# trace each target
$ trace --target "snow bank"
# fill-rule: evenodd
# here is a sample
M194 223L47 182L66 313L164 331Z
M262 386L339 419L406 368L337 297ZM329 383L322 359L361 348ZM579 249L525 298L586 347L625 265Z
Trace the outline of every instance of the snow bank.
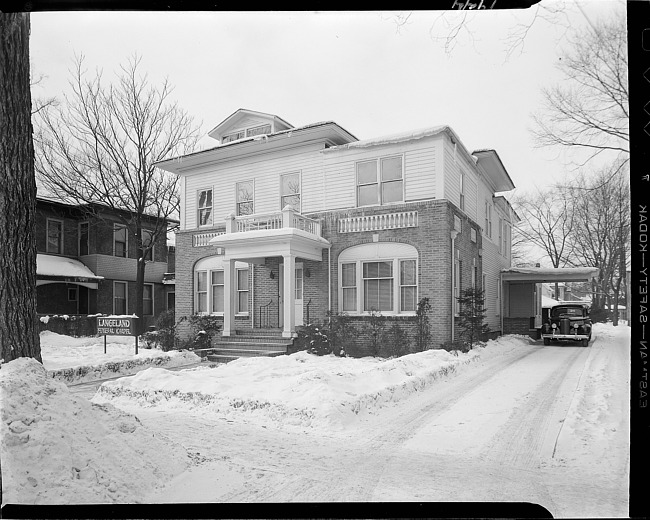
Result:
M0 456L2 463L3 502L25 504L67 504L73 496L74 503L133 503L186 469L188 463L187 454L183 448L143 427L137 418L115 408L109 404L102 405L92 404L86 399L73 397L63 383L50 379L42 365L31 358L20 358L3 365L0 371L0 402L2 406L0 430Z
M529 338L509 336L465 354L455 354L442 350L432 350L387 360L376 358L339 358L332 355L321 357L302 352L287 356L268 358L245 358L211 368L203 367L175 372L150 367L133 376L103 383L92 400L97 403L110 402L120 407L161 407L171 409L202 408L226 417L234 417L263 422L271 421L283 426L318 427L341 428L361 414L373 412L387 403L401 400L484 356L497 356L531 343Z
M201 358L189 351L173 351L165 352L155 349L139 348L139 352L135 356L134 338L129 336L113 336L107 338L106 354L104 351L104 337L72 337L48 331L40 333L41 351L44 366L52 377L68 382L85 382L123 375L129 375L151 366L155 366L171 368L199 362Z

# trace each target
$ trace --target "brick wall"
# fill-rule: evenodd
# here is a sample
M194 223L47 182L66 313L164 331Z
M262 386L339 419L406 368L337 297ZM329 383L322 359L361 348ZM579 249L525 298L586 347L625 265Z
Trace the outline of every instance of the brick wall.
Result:
M307 307L309 303L309 321L321 323L326 320L331 296L331 310L338 313L338 257L348 247L376 241L410 244L418 250L418 299L426 297L430 299L431 311L429 316L432 336L431 347L437 347L450 339L453 308L452 303L452 258L450 233L454 226L454 215L462 220L462 230L454 242L462 263L461 287L470 287L474 258L477 269L477 284L481 283L482 264L479 254L481 235L479 226L446 200L433 200L386 207L362 208L307 215L321 221L322 234L332 245L330 250L323 249L321 262L296 259L304 265L304 319L307 323ZM194 313L193 268L198 260L216 254L215 247L192 247L192 235L197 231L183 231L176 235L176 319ZM254 313L253 319L256 327L268 324L260 321L260 306L268 304L270 325L277 328L279 311L278 306L280 256L266 259L264 264L253 266L254 304L248 308ZM338 231L339 218L400 212L418 210L418 227L412 228L344 233ZM355 317L354 321L363 332L357 349L359 356L369 352L367 317ZM415 317L400 317L388 318L386 328L396 321L414 339L416 327ZM477 242L471 242L471 227L476 230ZM181 335L190 333L185 326L180 326Z

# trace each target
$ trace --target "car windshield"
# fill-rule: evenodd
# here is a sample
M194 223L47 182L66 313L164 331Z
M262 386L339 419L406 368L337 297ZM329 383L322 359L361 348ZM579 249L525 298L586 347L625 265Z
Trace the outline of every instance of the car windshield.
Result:
M583 307L568 307L562 306L564 307L557 307L552 310L552 315L556 317L561 315L565 315L579 317L583 316Z

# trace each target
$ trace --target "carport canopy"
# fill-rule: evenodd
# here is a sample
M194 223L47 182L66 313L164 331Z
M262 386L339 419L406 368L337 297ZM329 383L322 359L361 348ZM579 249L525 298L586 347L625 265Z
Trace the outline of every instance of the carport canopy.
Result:
M511 282L515 281L520 282L543 283L568 282L587 282L599 276L599 269L591 267L561 268L523 268L516 267L501 270L502 281L507 282Z

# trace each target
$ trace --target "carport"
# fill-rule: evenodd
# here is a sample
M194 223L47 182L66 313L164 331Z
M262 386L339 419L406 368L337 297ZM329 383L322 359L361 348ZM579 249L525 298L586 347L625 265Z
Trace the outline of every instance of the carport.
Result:
M500 314L502 334L522 334L537 338L537 333L542 324L542 304L541 283L570 282L589 282L599 276L599 269L590 267L566 268L524 268L514 267L502 270L500 274L502 293Z

